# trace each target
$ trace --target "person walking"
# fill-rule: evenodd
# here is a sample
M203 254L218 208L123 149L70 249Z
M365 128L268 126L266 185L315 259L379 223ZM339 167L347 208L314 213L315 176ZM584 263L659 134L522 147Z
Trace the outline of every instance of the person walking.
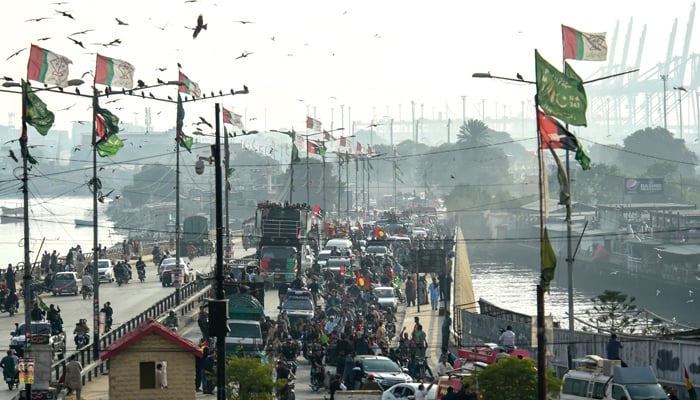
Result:
M70 361L66 364L65 369L65 383L68 389L72 392L76 392L76 400L81 400L82 380L81 374L82 370L82 365L77 360L77 355L73 355Z
M429 285L428 290L430 299L431 307L432 310L437 310L438 308L439 292L439 285L436 279L434 277L432 281Z
M449 310L445 310L445 317L443 320L441 327L442 339L441 348L448 348L450 340L450 332L452 321Z
M416 289L415 282L412 275L407 279L406 286L406 295L407 305L408 307L415 306L416 304Z

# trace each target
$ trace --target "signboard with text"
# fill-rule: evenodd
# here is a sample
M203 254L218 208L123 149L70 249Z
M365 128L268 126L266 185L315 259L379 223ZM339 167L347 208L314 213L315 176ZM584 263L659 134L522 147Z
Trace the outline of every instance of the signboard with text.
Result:
M656 178L625 178L625 194L659 194L664 192L664 179Z

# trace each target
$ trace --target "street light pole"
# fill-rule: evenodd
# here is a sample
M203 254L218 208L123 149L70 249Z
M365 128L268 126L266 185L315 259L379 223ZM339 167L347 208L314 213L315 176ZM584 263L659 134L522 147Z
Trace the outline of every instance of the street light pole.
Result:
M668 75L662 74L660 76L663 82L663 115L664 129L667 129L667 105L666 101L667 83L666 85Z
M678 98L679 120L679 136L681 140L683 137L683 129L682 108L682 100L683 92L687 92L686 88L682 86L677 86L679 87L673 87L674 91L678 91Z

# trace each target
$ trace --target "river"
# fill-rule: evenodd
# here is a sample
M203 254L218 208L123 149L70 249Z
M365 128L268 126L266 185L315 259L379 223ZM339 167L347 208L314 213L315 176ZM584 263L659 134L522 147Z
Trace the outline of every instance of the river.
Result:
M671 284L602 272L594 272L580 268L574 263L574 317L584 321L590 321L586 311L592 309L591 298L601 294L606 290L613 290L634 297L634 304L641 309L647 310L663 319L694 327L700 326L700 315L694 307L694 292L681 289ZM502 308L528 315L536 316L536 285L539 279L538 257L522 257L520 263L504 259L496 260L498 253L492 251L480 252L478 246L469 245L469 252L473 284L476 299L482 298ZM560 256L550 293L545 295L545 313L560 321L563 327L568 327L568 274L565 259ZM583 325L579 323L574 323L577 329Z
M78 197L60 197L48 199L30 199L29 227L30 245L30 258L33 263L39 253L56 251L65 256L70 248L80 244L84 252L90 252L93 246L93 229L89 227L76 227L75 219L91 220L93 216L92 209L92 198ZM0 227L0 252L5 266L9 263L14 264L24 260L24 228L22 212L16 217L2 216L2 223ZM121 242L125 239L123 235L115 231L114 224L103 215L98 215L99 220L98 224L99 244L109 247ZM0 206L9 207L21 207L22 203L21 199L0 199ZM102 213L107 204L99 204Z

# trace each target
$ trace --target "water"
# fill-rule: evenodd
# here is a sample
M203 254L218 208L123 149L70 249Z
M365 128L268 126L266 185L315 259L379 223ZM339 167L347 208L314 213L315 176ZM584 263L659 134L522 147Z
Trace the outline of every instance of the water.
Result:
M70 248L80 244L84 252L90 252L93 247L93 229L89 227L76 227L75 219L93 220L92 198L74 197L62 197L50 199L30 199L29 227L30 231L30 258L33 263L39 253L56 251L65 256ZM14 264L24 260L24 227L21 212L17 218L8 218L3 215L0 227L0 253L3 257L3 262ZM122 234L115 231L114 224L103 215L98 215L98 242L103 246L109 247L122 242L125 238ZM0 206L11 207L21 207L22 203L20 199L1 199ZM100 212L104 213L106 205L100 204Z

